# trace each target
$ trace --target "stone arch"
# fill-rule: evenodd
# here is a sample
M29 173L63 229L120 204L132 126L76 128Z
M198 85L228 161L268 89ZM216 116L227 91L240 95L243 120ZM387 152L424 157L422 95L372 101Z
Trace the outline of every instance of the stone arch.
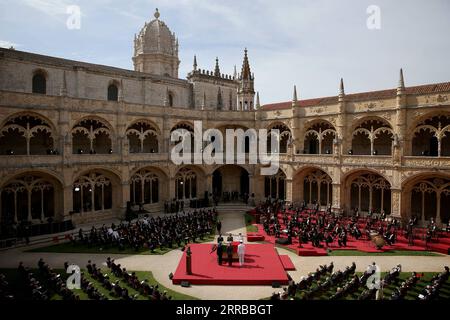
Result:
M337 132L333 124L326 120L318 118L307 122L304 127L305 130L304 135L304 148L303 153L308 154L332 154L334 149L333 146L335 140L337 136Z
M130 201L132 205L141 204L145 206L159 203L168 198L169 187L168 181L169 181L167 173L155 166L145 166L132 171L130 175Z
M332 203L333 196L332 189L333 177L326 171L328 170L315 166L305 166L295 172L293 176L292 188L293 194L293 201L305 201L309 205L319 203L322 207Z
M421 120L415 122L415 126L411 128L411 154L414 156L450 156L450 113L438 113L429 113L425 116L421 117Z
M121 185L121 176L112 170L99 167L92 167L77 174L73 180L72 188L73 208L73 212L82 214L87 213L95 213L109 211L115 212L122 205L123 199Z
M392 147L394 139L394 133L393 128L388 120L378 117L363 117L352 125L352 146L349 153L355 155L392 155Z
M161 143L161 139L162 139L160 131L157 125L153 122L149 120L143 119L133 121L127 128L126 131L126 135L128 139L129 151L131 153L158 153Z
M109 154L113 152L113 143L115 135L112 127L108 121L100 117L92 116L87 116L78 120L72 128L71 132L72 134L72 152L75 154L84 154L88 153Z
M293 143L292 138L292 131L289 127L288 125L281 121L275 121L270 124L267 128L269 132L273 129L279 129L280 139L279 153L283 154L287 153L290 146ZM270 143L268 143L268 151L270 152ZM268 137L268 142L270 141L269 139Z
M174 182L175 198L178 200L185 200L198 199L203 198L203 193L206 189L205 184L201 184L202 181L206 181L206 177L205 172L201 167L193 165L187 165L179 168L176 172L174 176Z
M368 212L370 211L380 213L384 210L385 214L390 214L392 209L392 191L391 193L392 183L385 175L375 170L369 169L355 169L345 174L342 178L341 199L343 199L343 209L349 212L356 209L360 212Z
M244 199L244 195L249 195L250 191L250 181L251 169L244 165L232 164L226 164L214 166L211 172L212 179L211 182L211 192L217 197L225 201L236 201L240 198Z
M29 112L19 112L11 115L4 120L0 128L0 154L19 155L35 155L56 154L58 153L55 147L57 144L57 133L55 127L51 121L45 117L37 113Z
M270 176L264 176L264 197L273 199L286 200L287 192L286 187L287 189L286 179L287 181L287 176L283 169L279 168L278 172L274 175Z
M17 172L3 180L0 186L0 216L3 225L10 225L15 222L28 221L36 221L45 223L48 218L57 219L62 218L63 206L63 184L59 177L52 173L45 170L22 170L21 172Z
M416 216L423 226L432 218L439 224L444 223L448 223L450 218L450 213L447 208L450 208L450 174L441 172L425 172L413 176L405 180L402 184L401 216L405 220L412 216Z

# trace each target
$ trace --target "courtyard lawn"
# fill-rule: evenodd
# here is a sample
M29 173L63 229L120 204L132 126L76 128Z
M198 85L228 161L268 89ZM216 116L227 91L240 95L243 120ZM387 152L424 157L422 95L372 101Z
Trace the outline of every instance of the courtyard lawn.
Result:
M408 291L405 300L417 300L418 295L422 293L426 286L431 283L431 278L439 272L434 273L423 273L422 277L412 289ZM391 295L400 284L412 275L408 272L404 272L400 274L398 285L394 283L384 287L383 294L384 292L384 300L390 300ZM342 287L345 282L338 285L334 286L325 292L319 295L315 296L313 300L327 300L331 298L336 291L338 287ZM444 283L439 292L439 300L446 300L450 299L450 279L445 283ZM362 286L354 293L345 296L340 300L357 300L362 293L368 287ZM294 299L300 299L303 297L304 291L299 291ZM383 272L380 277L383 279L387 272ZM356 273L359 277L363 273ZM420 272L417 273L421 274Z
M163 248L162 250L159 248L155 249L153 253L147 248L141 248L136 251L135 249L127 247L121 251L116 247L87 246L82 244L74 244L70 242L63 243L27 250L26 252L53 253L76 253L99 254L111 254L134 255L162 255L167 253L172 250L181 249L181 247L178 247L175 243L172 249L168 248ZM214 235L208 235L201 241L196 240L196 244L197 243L209 242L214 240Z
M376 253L369 252L365 252L354 250L333 250L328 253L328 256L440 256L440 254L428 251L403 251L395 250L384 252L374 252Z
M153 272L137 271L136 274L141 281L147 280L148 284L153 286L157 285L160 292L167 291L167 294L174 300L198 300L197 298L174 291L165 287L155 280L152 273ZM24 299L24 290L20 286L18 282L18 275L16 269L0 269L0 273L5 275L9 284L9 288L18 299ZM124 281L114 276L108 269L102 271L109 276L111 282L113 283L118 280L121 286L127 288L130 296L138 295L136 300L149 300L149 298L139 294L139 292L132 288ZM83 276L87 278L94 285L97 290L110 300L119 300L118 298L111 295L109 291L104 288L99 282L91 277L85 270L81 270L84 274ZM30 269L36 279L48 289L37 269ZM87 294L80 289L74 289L74 292L79 296L81 300L89 300ZM48 290L50 300L62 300L61 296L51 290ZM53 270L60 274L63 279L67 279L67 274L61 269Z

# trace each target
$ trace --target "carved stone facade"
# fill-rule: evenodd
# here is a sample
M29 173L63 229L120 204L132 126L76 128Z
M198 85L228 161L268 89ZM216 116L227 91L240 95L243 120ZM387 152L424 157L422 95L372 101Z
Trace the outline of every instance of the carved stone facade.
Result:
M357 206L361 211L383 210L394 216L406 218L413 214L425 221L432 217L446 223L449 217L450 205L448 187L450 180L450 103L450 83L405 87L402 73L399 88L381 91L345 95L342 81L338 96L305 100L295 98L289 102L260 106L258 95L254 104L254 75L250 73L249 58L245 53L242 74L230 76L221 73L217 60L214 72L199 69L195 58L193 69L186 80L178 79L178 42L157 15L136 38L135 71L125 70L0 48L0 216L3 222L23 219L37 221L51 215L60 220L71 218L77 222L93 221L109 217L123 217L128 203L142 203L149 211L161 211L166 201L177 199L199 199L221 187L221 191L253 194L256 202L268 196L280 197L292 202L331 204L334 209L349 212ZM259 165L234 165L226 168L216 165L175 166L170 159L171 148L170 135L174 128L194 128L194 121L202 121L203 129L280 129L282 136L280 173L273 177L260 176ZM158 50L165 53L164 59L157 58ZM151 32L162 32L163 41Z

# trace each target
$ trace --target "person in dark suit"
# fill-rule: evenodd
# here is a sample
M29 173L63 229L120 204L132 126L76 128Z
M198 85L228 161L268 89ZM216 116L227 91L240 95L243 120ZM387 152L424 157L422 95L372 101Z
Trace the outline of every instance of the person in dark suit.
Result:
M217 240L218 243L222 243L224 240L221 234L220 234Z
M223 249L222 242L219 242L218 245L217 249L218 263L220 265L222 265L222 261Z
M231 233L230 233L227 238L228 243L229 242L233 242L233 237Z
M218 233L221 234L221 232L222 224L220 220L217 222L217 227L216 225Z
M229 242L227 246L226 253L227 251L228 262L228 264L231 268L232 264L233 254L233 249L232 242Z

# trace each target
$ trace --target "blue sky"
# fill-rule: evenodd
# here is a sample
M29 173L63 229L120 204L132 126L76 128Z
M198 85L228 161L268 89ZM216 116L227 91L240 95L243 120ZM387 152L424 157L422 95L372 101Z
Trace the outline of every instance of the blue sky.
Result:
M192 68L193 54L197 55L199 67L212 70L218 55L222 71L231 75L235 64L240 70L244 48L248 47L251 66L256 78L256 88L260 93L262 103L290 101L293 85L297 85L300 99L337 95L339 79L344 78L347 93L393 88L397 85L399 68L404 67L406 86L437 82L450 81L450 0L417 1L413 0L279 0L126 0L0 0L0 46L14 45L16 49L71 59L132 69L133 38L146 22L152 20L154 11L158 6L162 19L180 39L180 77L184 78ZM80 30L69 30L66 26L68 5L79 5L82 13ZM366 23L369 16L366 11L370 5L377 5L381 11L381 30L368 30Z

